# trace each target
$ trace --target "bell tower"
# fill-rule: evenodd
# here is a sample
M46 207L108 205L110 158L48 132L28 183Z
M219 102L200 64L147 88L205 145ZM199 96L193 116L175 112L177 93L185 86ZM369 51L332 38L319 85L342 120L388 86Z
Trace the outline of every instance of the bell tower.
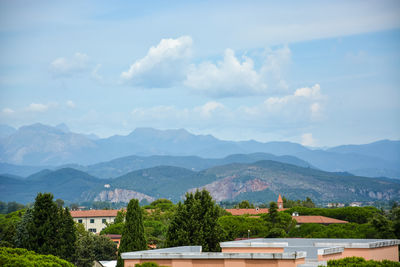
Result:
M279 209L283 209L283 201L281 196L280 193L277 201L278 210Z

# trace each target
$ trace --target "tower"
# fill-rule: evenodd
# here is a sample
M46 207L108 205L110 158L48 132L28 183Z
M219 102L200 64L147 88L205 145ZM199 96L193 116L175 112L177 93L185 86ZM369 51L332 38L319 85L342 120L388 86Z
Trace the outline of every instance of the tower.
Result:
M279 209L283 209L283 201L281 196L280 193L277 201L278 210Z

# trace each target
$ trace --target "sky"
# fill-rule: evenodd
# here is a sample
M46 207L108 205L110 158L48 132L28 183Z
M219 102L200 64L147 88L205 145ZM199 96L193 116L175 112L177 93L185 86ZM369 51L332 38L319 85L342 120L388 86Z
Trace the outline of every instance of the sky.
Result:
M400 1L121 1L0 1L0 123L16 127L40 122L49 125L66 124L72 131L106 137L116 134L126 135L138 127L151 127L159 129L173 129L184 128L195 134L211 134L218 138L226 140L290 141L317 147L367 143L383 139L400 140Z

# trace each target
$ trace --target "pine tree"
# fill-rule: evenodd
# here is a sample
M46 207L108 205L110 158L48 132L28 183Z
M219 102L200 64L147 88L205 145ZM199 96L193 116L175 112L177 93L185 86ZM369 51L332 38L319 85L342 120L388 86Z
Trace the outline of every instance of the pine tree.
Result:
M68 210L58 206L53 200L53 195L48 193L39 193L36 198L32 209L28 209L17 228L15 240L17 246L31 250L32 250L40 254L51 254L72 262L74 259L75 244L76 238L74 222Z
M33 214L33 209L27 209L23 216L21 220L18 224L16 228L15 243L16 247L21 248L25 248L29 250L33 250L33 248L29 242L29 237L28 226L32 223L33 217L32 212Z
M168 228L166 244L171 247L176 246L198 245L203 247L203 251L219 251L219 243L222 239L222 230L217 221L219 215L219 211L208 191L204 190L202 191L196 191L195 194L191 193L186 193L186 198L183 204L179 203L177 209L176 213Z
M35 252L42 254L46 254L59 255L59 239L60 237L58 232L60 219L59 210L57 206L53 201L53 194L44 193L46 194L39 193L36 197L32 213L32 220L27 226L28 238L28 242Z
M120 246L118 252L118 259L117 266L123 266L123 261L121 258L121 253L126 252L133 251L146 250L147 246L146 239L145 240L143 221L143 216L142 211L139 205L139 201L136 199L131 199L128 205L127 210L125 223L122 234Z

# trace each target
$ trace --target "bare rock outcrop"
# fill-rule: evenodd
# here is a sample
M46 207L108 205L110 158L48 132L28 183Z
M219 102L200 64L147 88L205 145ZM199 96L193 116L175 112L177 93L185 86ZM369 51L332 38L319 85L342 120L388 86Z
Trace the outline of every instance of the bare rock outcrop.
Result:
M209 191L214 200L218 202L224 200L233 199L237 196L242 193L249 192L254 192L261 191L267 189L270 185L265 181L257 178L244 181L238 180L236 176L230 176L209 184L202 187L189 189L189 192L193 192L197 189L201 190L205 189Z
M102 191L96 196L94 200L96 201L100 201L121 202L128 202L132 199L134 198L139 200L140 201L144 199L145 199L149 202L151 202L155 200L154 198L148 195L138 192L131 190L123 189L119 189L117 188L113 190L106 190Z

